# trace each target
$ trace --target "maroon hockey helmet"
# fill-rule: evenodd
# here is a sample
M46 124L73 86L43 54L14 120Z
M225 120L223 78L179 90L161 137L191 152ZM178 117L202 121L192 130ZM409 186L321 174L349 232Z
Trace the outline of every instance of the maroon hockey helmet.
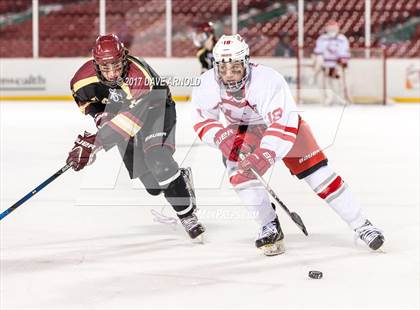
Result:
M192 35L192 38L194 43L197 47L201 47L204 43L211 35L215 36L215 31L214 26L212 22L204 22L202 23L198 23L194 25L194 31Z
M115 81L107 81L102 74L99 66L104 66L110 64L115 64L121 62L123 67L122 74L120 78L125 78L127 71L127 57L128 51L120 40L117 35L113 34L99 36L96 40L92 53L98 78L105 84L113 84L109 86L115 86Z
M203 22L205 23L200 23L195 26L196 31L199 32L203 32L209 34L209 35L212 34L214 35L215 32L213 23L211 22Z
M99 65L104 65L110 63L115 63L119 61L123 60L126 53L125 48L123 44L115 34L111 34L109 35L99 36L96 40L96 42L92 52L92 55L95 61Z

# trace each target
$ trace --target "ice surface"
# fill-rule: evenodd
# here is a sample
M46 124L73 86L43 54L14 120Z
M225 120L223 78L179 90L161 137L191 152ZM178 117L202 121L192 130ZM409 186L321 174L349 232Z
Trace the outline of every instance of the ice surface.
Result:
M163 197L149 197L139 183L130 181L115 151L99 154L97 162L80 173L67 172L1 222L0 309L288 309L419 309L419 105L329 107L315 106L300 106L304 118L309 122L321 145L325 148L331 164L351 187L372 222L383 229L386 237L384 253L372 253L363 244L354 245L352 231L303 183L292 177L280 162L271 174L270 183L287 205L302 216L310 235L306 238L282 212L278 211L286 236L286 254L266 258L252 246L257 227L228 184L218 151L201 145L192 131L187 104L178 104L177 150L176 160L193 167L201 218L207 229L206 244L193 244L179 225L175 227L154 222L151 209L161 210L165 202ZM66 102L34 103L2 102L1 107L1 210L6 209L62 166L76 136L85 129L93 129L93 121L81 115L73 103ZM322 280L308 279L308 270L320 270L325 274ZM169 207L164 207L164 214L174 216Z

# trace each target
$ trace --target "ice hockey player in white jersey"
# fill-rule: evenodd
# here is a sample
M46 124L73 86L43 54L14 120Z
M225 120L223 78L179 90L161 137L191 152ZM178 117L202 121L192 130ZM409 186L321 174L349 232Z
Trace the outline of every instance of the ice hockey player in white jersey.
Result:
M255 243L256 247L264 250L267 255L280 254L283 250L283 235L277 215L270 201L268 193L252 172L251 168L262 176L277 161L282 160L293 175L306 181L316 194L328 204L358 235L371 249L376 250L382 246L384 238L380 230L373 226L364 216L361 209L347 185L329 164L325 155L319 147L308 125L298 113L295 103L288 85L282 75L269 67L250 63L249 58L249 47L240 35L223 35L218 41L213 50L215 60L213 68L201 75L201 84L192 91L192 114L195 132L204 143L217 148L222 152L224 163L228 170L230 181L243 203L254 213L258 214L257 221L261 229ZM219 119L222 113L228 123L224 124ZM240 158L239 153L247 154L245 158Z
M343 34L339 33L339 24L333 20L326 23L325 32L317 39L314 51L315 57L315 63L314 65L316 74L321 71L323 72L321 86L326 92L324 98L326 104L339 103L346 103L342 100L350 100L345 79L345 71L347 68L350 57L349 41Z

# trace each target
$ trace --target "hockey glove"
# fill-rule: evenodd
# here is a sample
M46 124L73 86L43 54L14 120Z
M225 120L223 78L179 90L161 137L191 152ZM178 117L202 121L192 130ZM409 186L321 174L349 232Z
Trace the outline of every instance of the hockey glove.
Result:
M98 129L100 129L109 121L115 116L114 114L106 112L99 112L95 114L94 118L95 124Z
M273 151L267 149L261 148L257 148L254 152L247 156L242 160L238 164L238 168L242 170L247 173L252 173L251 169L253 170L261 176L265 174L270 167L274 164L276 155Z
M78 136L72 149L69 153L69 155L66 161L67 163L72 165L72 167L76 172L82 169L86 166L91 164L95 161L96 157L96 153L100 150L100 147L96 146L95 143L96 134L92 134L86 131L85 131L83 136L79 135Z
M236 131L228 127L220 130L216 133L214 141L222 153L225 158L231 161L238 161L239 157L239 151L247 153L252 150L248 144L244 143L243 136L236 133Z

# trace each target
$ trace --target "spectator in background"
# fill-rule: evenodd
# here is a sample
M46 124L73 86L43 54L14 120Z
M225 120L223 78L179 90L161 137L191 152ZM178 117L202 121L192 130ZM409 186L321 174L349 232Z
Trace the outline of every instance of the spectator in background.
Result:
M315 75L319 72L323 72L322 89L324 89L324 102L328 105L335 103L345 104L352 101L347 90L347 83L345 77L345 70L347 70L350 53L349 41L345 35L340 32L339 24L335 20L331 20L325 24L325 32L318 37L315 48L313 52ZM339 99L341 98L345 98L345 100Z
M119 38L126 48L129 49L131 48L133 43L135 30L132 26L130 28L131 22L133 19L133 15L131 11L127 11L123 17L124 19L120 21L117 25L117 27L114 32L115 33L116 33Z
M195 26L195 30L192 34L193 43L198 49L198 50L196 55L200 63L201 67L201 73L205 72L213 67L213 60L214 60L212 52L214 46L217 40L213 23L211 22L203 22L205 23L200 23Z
M279 42L275 49L274 54L274 56L287 57L296 57L296 52L292 45L290 36L286 33L281 33L279 36Z

